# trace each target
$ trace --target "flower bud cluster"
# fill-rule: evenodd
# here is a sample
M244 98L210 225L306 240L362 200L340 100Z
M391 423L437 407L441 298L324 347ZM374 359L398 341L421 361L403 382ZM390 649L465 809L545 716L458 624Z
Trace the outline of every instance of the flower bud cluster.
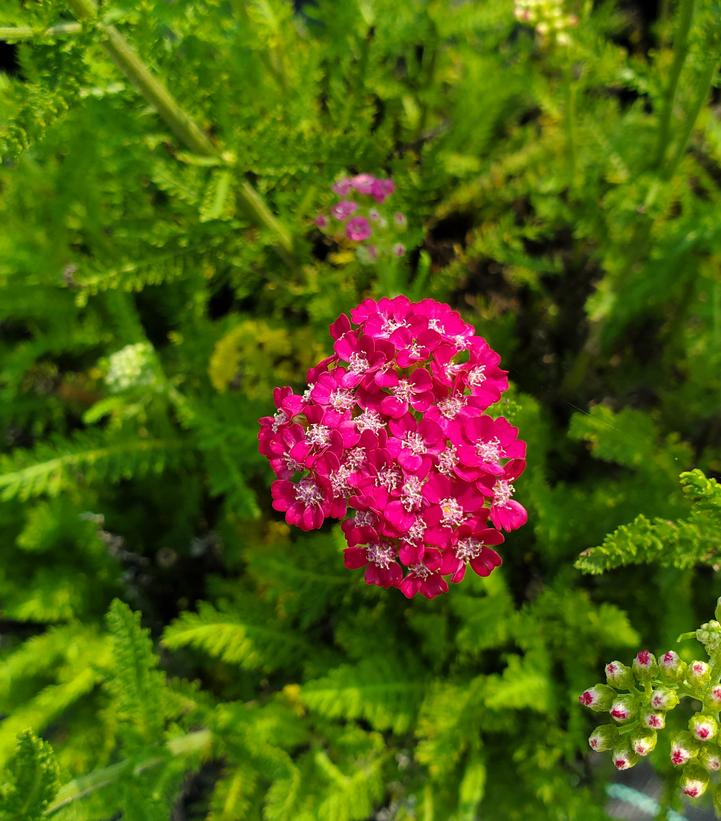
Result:
M619 769L628 769L655 749L658 731L665 728L667 714L675 708L683 697L689 697L701 703L701 709L690 718L687 730L672 737L670 759L674 767L683 768L679 789L688 798L699 798L708 787L710 774L721 770L721 753L719 719L721 708L721 684L706 661L697 660L687 664L672 650L656 658L649 650L640 650L629 667L618 660L606 664L606 684L597 684L580 694L579 702L593 711L608 713L613 721L596 728L589 738L589 746L596 752L610 751L614 765ZM716 622L712 622L699 629L712 634L708 645L715 646ZM718 790L721 801L721 785Z
M566 13L564 0L515 0L514 14L517 20L522 23L533 27L542 40L565 46L569 45L571 41L569 30L578 26L578 19L575 15Z
M389 206L388 201L396 187L391 179L377 177L365 173L337 180L331 188L338 198L327 213L318 214L315 219L316 226L325 234L341 244L348 243L355 247L359 260L367 264L391 257L403 257L406 249L399 236L406 229L407 221L405 215Z
M108 360L108 367L105 377L106 384L111 392L118 393L136 387L147 387L155 381L154 359L152 347L146 341L134 344L128 345L112 354Z
M367 584L398 588L409 598L419 593L430 598L448 590L448 581L460 583L468 567L485 577L502 561L494 548L505 540L500 530L510 531L526 523L526 510L513 499L514 483L525 468L526 446L507 419L487 414L509 385L498 354L449 306L427 299L415 303L401 296L377 301L368 299L331 325L335 352L309 371L307 390L299 396L289 387L275 389L276 414L260 420L259 448L278 477L272 486L273 508L284 513L287 522L304 530L319 528L327 518L341 519L347 545L343 559L348 569L364 568Z

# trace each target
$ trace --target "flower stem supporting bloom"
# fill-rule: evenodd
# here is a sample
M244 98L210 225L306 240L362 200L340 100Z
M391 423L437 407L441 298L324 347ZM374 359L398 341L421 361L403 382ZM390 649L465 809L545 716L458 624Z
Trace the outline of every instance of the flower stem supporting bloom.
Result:
M104 36L103 44L110 57L134 84L145 98L156 110L178 140L191 151L202 156L216 157L222 162L230 164L228 159L195 122L181 107L167 88L150 70L115 26L98 23L98 28ZM287 228L280 222L257 192L247 181L242 181L236 193L246 210L255 223L270 230L276 237L279 251L285 262L291 265L293 260L293 239ZM82 22L95 22L97 18L97 7L94 0L68 0L68 4L76 17Z
M674 44L674 57L666 90L659 127L657 148L655 158L656 168L661 166L666 153L671 131L670 126L677 89L682 69L688 53L688 38L694 10L694 0L681 0L679 15L679 22Z

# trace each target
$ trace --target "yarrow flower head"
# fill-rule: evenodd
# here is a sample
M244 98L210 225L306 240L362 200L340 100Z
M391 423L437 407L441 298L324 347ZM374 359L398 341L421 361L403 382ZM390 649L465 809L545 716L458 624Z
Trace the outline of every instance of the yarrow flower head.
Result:
M331 188L338 199L325 213L317 214L314 224L327 236L339 243L355 247L358 258L363 263L370 264L385 259L404 256L406 249L400 237L407 225L405 214L393 208L388 201L395 189L395 185L391 179L365 173L338 179Z
M259 448L278 478L272 485L273 508L285 514L286 521L307 531L320 527L327 518L341 519L347 545L343 558L347 569L363 569L367 584L397 588L409 598L419 593L431 599L463 580L467 569L486 577L502 562L495 548L505 540L502 531L511 531L526 523L526 511L514 497L515 483L525 468L526 444L518 438L518 430L503 417L490 417L486 410L498 401L509 384L498 355L452 308L429 299L414 303L401 295L392 299L366 300L330 326L335 352L308 372L309 387L299 396L288 387L275 389L276 414L260 419ZM600 684L599 696L606 710L616 692L609 687ZM343 197L349 193L343 180Z
M533 27L544 45L557 44L561 46L567 46L571 44L571 38L570 31L578 25L578 19L576 15L567 13L564 0L515 0L514 9L514 15L520 23Z

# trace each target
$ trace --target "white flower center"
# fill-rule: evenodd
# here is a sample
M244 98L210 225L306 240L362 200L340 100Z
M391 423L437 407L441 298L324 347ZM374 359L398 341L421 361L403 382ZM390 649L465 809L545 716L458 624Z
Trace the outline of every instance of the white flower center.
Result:
M447 498L440 501L440 505L442 514L442 525L447 527L460 526L467 518L461 506L455 498Z
M286 413L282 409L278 409L275 413L273 417L272 430L274 433L278 431L279 427L284 424L288 421L288 417Z
M437 468L439 472L447 476L451 476L457 463L457 455L455 446L451 443L439 454Z
M348 371L354 374L360 374L366 372L370 366L367 358L364 353L353 352L350 356Z
M465 562L478 557L482 551L484 546L482 542L478 540L469 537L470 538L460 539L456 546L455 552L458 559Z
M456 375L463 369L463 364L459 363L448 362L445 366L444 371L446 378L452 381Z
M473 387L477 387L483 384L487 378L485 374L486 366L484 365L478 365L471 369L468 375L468 383Z
M367 430L377 433L377 432L385 427L385 423L381 417L377 412L370 410L366 410L353 420L359 432L362 433Z
M409 567L409 572L413 575L422 580L426 579L433 574L431 572L424 564L417 564Z
M375 482L376 486L383 486L388 492L395 490L401 479L401 474L399 469L390 465L385 465L378 470Z
M364 447L358 446L348 451L345 463L350 473L356 471L364 465L366 461L366 452Z
M395 561L395 551L391 545L382 543L368 546L366 550L367 561L379 567L386 569Z
M394 386L390 389L392 394L402 401L409 402L415 392L415 387L413 383L405 379L401 379L396 386Z
M416 543L422 540L427 526L425 522L421 517L417 517L412 525L409 529L407 534L403 538L404 541L411 543Z
M515 488L513 487L512 483L507 480L497 480L493 487L494 500L493 505L500 507L507 505L512 496L515 492Z
M438 408L444 417L452 419L460 412L465 405L465 398L460 395L453 395L455 396L450 396L438 402Z
M423 503L422 486L421 480L416 476L410 476L404 484L401 493L401 504L408 513L421 507Z
M309 426L305 433L305 437L307 444L314 446L325 447L329 445L330 441L330 428L322 424L314 423Z
M357 527L374 526L377 522L377 517L373 511L367 510L360 511L357 511L354 518L354 523Z
M309 402L311 398L311 393L314 387L314 383L309 383L301 398L305 402Z
M496 436L489 440L482 440L480 439L476 441L475 449L478 456L485 462L497 462L506 454L501 445L500 441Z
M432 318L428 320L428 328L437 332L441 334L445 334L445 329L444 327L437 318Z
M289 452L285 452L282 457L287 469L292 472L296 472L303 469L303 465L298 462L292 458Z
M402 447L411 451L412 455L423 455L427 453L427 448L424 440L421 434L413 431L407 431L404 436L402 442Z
M396 330L402 327L408 327L408 323L404 320L399 321L391 318L383 316L383 324L381 330L380 335L384 337L388 337Z
M323 497L321 492L316 483L309 479L304 479L295 487L295 494L296 500L307 506L318 504L322 501Z
M339 412L344 412L352 408L355 403L355 399L352 391L347 389L336 389L330 393L329 402L333 409Z

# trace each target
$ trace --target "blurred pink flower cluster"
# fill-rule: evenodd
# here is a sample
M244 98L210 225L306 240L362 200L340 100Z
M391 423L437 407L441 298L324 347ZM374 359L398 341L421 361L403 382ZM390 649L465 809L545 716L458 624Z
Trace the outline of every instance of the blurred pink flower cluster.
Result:
M359 259L365 263L372 263L388 256L402 257L406 252L405 245L399 241L399 234L405 230L407 222L404 214L389 208L387 201L396 188L390 178L381 178L365 173L337 180L331 188L338 198L327 213L319 214L315 219L316 226L327 236L340 243L352 243L356 248Z
M525 443L518 438L518 430L505 419L486 413L508 387L506 372L500 368L500 356L449 306L427 299L414 303L404 296L376 301L368 299L330 325L335 352L308 372L308 389L300 396L287 387L275 389L276 414L260 419L259 448L278 477L272 486L273 508L284 513L288 523L309 531L320 527L327 518L341 519L347 545L344 557L346 568L365 568L366 583L399 589L409 598L419 593L429 598L448 591L448 581L461 582L468 566L484 577L502 562L494 547L505 540L500 530L510 531L526 523L527 513L513 498L515 481L525 469Z

